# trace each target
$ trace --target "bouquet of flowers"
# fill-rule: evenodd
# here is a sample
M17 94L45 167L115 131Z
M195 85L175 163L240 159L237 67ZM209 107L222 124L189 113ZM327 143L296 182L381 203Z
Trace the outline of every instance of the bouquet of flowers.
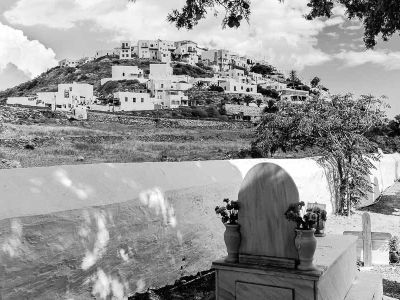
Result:
M296 229L308 230L312 229L314 224L318 221L318 216L315 212L307 210L305 214L301 213L302 207L306 204L302 201L298 203L296 203L290 204L289 207L285 213L285 217L290 221L296 222L297 226L296 225Z
M324 210L316 206L315 207L308 209L307 208L307 212L311 212L317 214L318 218L318 222L319 220L326 221L327 219L327 212Z
M221 219L224 224L230 224L230 225L234 224L238 224L238 215L239 205L238 201L232 201L227 198L222 201L227 204L224 205L226 206L216 206L215 210L216 214L221 216Z

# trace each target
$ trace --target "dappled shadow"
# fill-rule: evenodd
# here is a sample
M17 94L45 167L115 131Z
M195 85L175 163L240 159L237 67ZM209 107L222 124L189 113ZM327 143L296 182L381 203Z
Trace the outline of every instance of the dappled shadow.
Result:
M378 198L377 202L373 203L374 204L358 209L361 211L366 211L375 213L380 214L389 215L400 216L400 193L396 193L396 195L383 195Z
M148 291L144 293L138 293L130 297L129 296L129 300L151 300L156 299L161 300L184 299L213 300L215 299L215 271L206 271L200 272L194 276L189 276L183 277L176 281L175 284L166 286L158 289Z
M400 299L400 282L383 279L383 285L384 295L390 297L397 299Z

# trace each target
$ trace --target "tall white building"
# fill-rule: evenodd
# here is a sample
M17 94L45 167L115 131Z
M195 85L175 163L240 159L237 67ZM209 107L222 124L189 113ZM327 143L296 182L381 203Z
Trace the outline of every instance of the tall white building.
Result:
M180 59L182 61L187 63L191 65L194 65L198 63L199 59L198 48L197 43L191 41L185 40L186 41L181 41L175 42L176 49L174 52Z
M172 67L168 64L150 64L150 69L149 80L147 83L147 88L151 91L151 96L155 98L155 104L156 104L164 108L176 108L180 106L188 106L188 97L183 93L192 87L192 84L187 81L184 80L185 76L179 76L173 75L173 71Z
M157 60L161 62L171 62L171 53L176 49L174 42L170 41L162 40L139 40L137 44L137 48L138 58L144 59Z

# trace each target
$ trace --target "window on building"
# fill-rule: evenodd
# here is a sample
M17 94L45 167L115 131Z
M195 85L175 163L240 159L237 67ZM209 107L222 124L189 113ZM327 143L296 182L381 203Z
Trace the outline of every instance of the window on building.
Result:
M236 91L237 90L235 85L234 87L234 91Z
M125 75L124 71L122 74L123 78Z
M241 90L243 90L243 86L241 86Z
M143 103L144 102L144 98L141 98L141 102Z
M128 97L125 97L125 102L128 102Z
M161 84L161 88L165 87L164 86L164 84Z
M133 103L136 103L136 98L133 98Z

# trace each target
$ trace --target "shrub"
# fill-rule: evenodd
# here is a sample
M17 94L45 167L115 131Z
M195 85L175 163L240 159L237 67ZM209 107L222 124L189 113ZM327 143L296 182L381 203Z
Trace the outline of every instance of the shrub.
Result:
M207 112L204 110L200 108L197 107L192 110L192 116L194 117L203 118L207 118L208 116Z
M211 91L220 92L224 92L224 89L220 86L215 85L211 85L208 90Z
M212 106L207 108L206 107L206 111L208 115L208 117L214 118L218 118L220 115L216 107Z
M109 94L113 93L114 90L119 86L118 82L114 81L107 81L100 89L100 93Z

